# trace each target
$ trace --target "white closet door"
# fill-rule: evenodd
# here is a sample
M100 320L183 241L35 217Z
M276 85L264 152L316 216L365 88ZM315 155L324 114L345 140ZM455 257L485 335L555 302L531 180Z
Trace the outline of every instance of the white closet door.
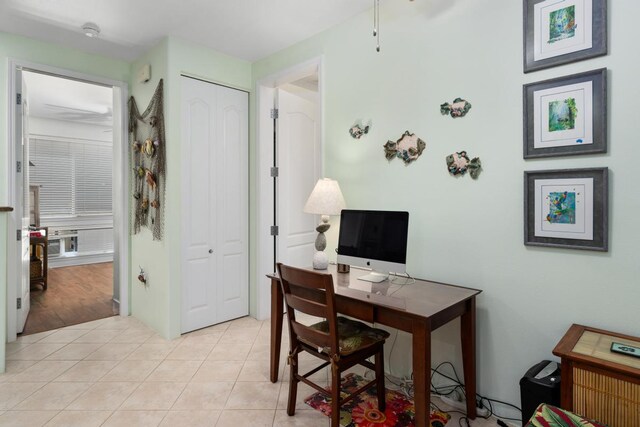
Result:
M216 278L219 285L217 289L217 306L218 314L217 323L248 315L248 222L249 218L248 197L248 93L224 87L217 86L216 149L214 155L217 174L216 196L218 204L217 214L216 259L218 267Z
M248 97L246 93L182 76L182 237L182 333L198 329L248 314L248 177Z
M277 223L279 227L277 254L277 261L301 267L311 266L313 255L315 251L314 244L317 234L315 228L319 220L317 216L302 212L303 208L317 181L320 177L321 167L319 109L317 104L278 88L277 93L277 103L279 114L277 125L277 162L279 169L277 199Z

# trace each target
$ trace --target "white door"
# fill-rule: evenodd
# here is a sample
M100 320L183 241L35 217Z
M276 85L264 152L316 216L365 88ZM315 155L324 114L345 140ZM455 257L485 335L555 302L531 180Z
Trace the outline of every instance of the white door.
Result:
M17 252L19 253L17 270L18 274L17 284L18 288L17 295L20 300L17 316L16 332L21 333L24 328L30 308L30 266L29 233L30 218L29 199L29 160L28 101L26 84L22 78L22 73L19 69L16 74L16 87L21 88L20 93L21 104L16 103L16 158L20 165L20 170L17 174L16 179L17 186L16 191L16 216L20 222L21 238L17 243Z
M182 228L182 332L186 332L247 315L248 309L248 93L185 77L181 77L182 105Z
M314 242L317 235L315 230L319 217L302 212L304 205L321 174L320 119L318 104L278 88L276 95L278 112L277 129L277 163L278 167L277 208L278 241L276 259L280 262L302 267L311 265L314 252Z

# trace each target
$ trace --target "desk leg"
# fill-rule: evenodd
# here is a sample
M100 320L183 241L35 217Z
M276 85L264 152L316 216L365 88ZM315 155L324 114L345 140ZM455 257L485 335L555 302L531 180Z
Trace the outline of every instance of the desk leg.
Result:
M413 361L415 411L415 427L425 427L430 425L430 377L431 355L431 329L428 321L419 321L415 320L413 324L412 332L413 342L413 353L412 357Z
M467 308L461 319L461 332L464 378L467 403L467 417L470 419L475 419L477 414L476 407L476 327L475 323L476 315L476 307L475 296L467 301Z
M281 288L279 282L273 279L271 281L271 333L270 366L270 380L274 383L278 381L279 365L280 353L282 338L283 310L283 297Z

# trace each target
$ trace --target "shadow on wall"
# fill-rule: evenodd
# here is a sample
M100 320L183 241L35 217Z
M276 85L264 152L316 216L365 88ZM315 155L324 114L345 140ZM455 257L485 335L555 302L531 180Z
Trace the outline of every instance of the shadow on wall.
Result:
M433 17L437 17L439 15L444 14L447 10L452 8L456 6L456 1L446 0L428 0L421 10L422 11L429 16Z
M449 10L455 7L458 2L455 0L404 0L386 3L384 6L387 22L392 21L407 16L423 15L433 19L445 13Z

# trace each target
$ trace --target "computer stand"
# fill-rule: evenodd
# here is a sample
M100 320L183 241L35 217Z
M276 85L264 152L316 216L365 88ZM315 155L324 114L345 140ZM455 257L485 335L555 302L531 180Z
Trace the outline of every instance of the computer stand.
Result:
M371 273L358 277L359 280L366 281L374 283L378 283L383 282L387 280L390 274L381 272L371 271Z

